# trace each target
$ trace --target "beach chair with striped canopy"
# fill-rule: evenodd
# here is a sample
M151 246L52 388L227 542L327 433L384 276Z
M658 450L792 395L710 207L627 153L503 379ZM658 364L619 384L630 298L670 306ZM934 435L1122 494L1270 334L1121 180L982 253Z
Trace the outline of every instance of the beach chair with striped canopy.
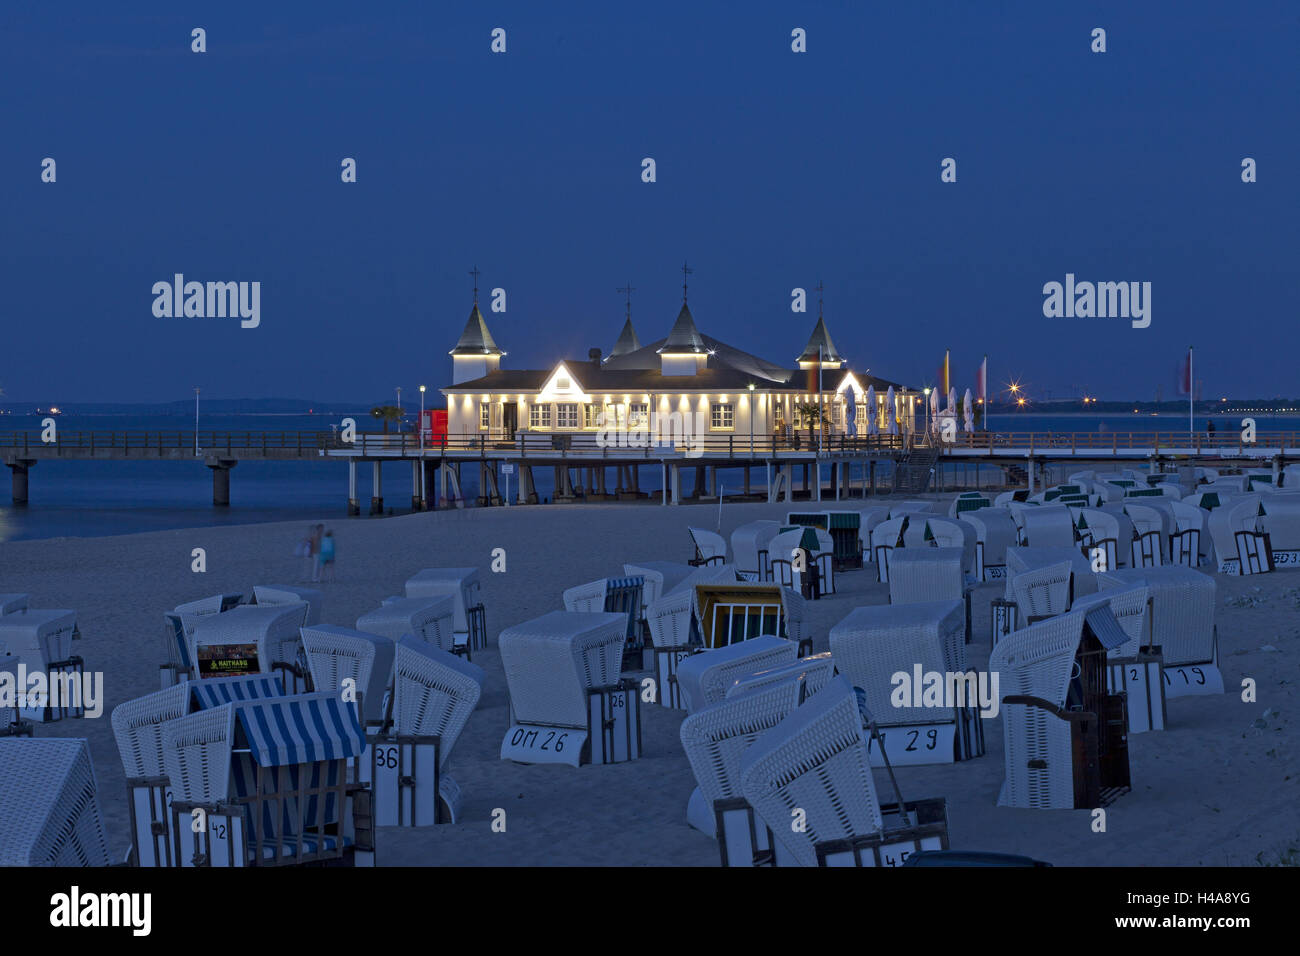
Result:
M111 722L126 776L132 833L134 865L148 867L181 865L173 856L169 809L174 793L166 773L162 736L163 726L170 720L225 704L284 696L279 678L269 675L251 674L181 683L118 705L112 712Z
M317 691L344 694L357 703L361 722L368 735L382 732L389 721L385 699L391 686L396 643L392 638L331 625L315 625L302 628L302 639L314 687Z
M500 759L526 763L564 763L574 765L623 762L640 756L639 685L620 677L628 617L620 613L555 611L503 630L498 641L510 697L512 722L503 739Z
M462 801L459 784L447 772L451 752L481 697L485 674L479 666L408 635L396 644L393 677L391 725L385 732L369 735L369 752L362 761L362 781L373 784L375 825L424 826L458 821Z
M453 625L456 653L464 653L468 656L473 651L488 647L485 607L481 597L481 585L478 568L473 567L454 567L450 568L424 568L405 582L405 597L410 598L426 598L450 595L455 599Z
M359 617L355 629L384 636L396 641L408 634L450 653L457 651L454 632L455 598L451 593L446 595L414 598L392 597L376 608Z
M785 851L773 854L772 861L779 864L787 854L798 865L897 866L919 849L948 849L946 807L942 799L880 805L868 755L863 711L849 682L840 675L815 695L788 713L777 726L765 732L741 754L740 793ZM803 827L792 826L792 808L801 811Z
M874 766L950 763L980 756L985 752L982 724L979 714L978 675L967 667L965 649L965 613L962 601L949 601L858 607L830 630L831 655L839 672L864 693L866 708L876 717L884 749L873 747L869 755ZM962 689L963 701L935 709L909 692L904 706L893 698L897 690L893 675L904 674L911 683L916 667L925 681L935 674L945 687L953 674L953 687Z
M162 733L165 764L174 792L172 803L173 855L181 866L277 866L340 861L373 865L373 835L370 825L369 790L348 771L365 749L366 741L355 711L335 693L316 693L287 696L272 696L213 707L164 723ZM197 819L204 823L199 833L191 823Z
M253 591L254 603L259 606L271 606L304 603L308 604L308 609L305 615L304 626L320 624L323 604L323 592L317 589L285 585L255 585Z
M111 864L99 806L96 782L87 739L0 737L0 862L0 867L105 867Z
M755 820L753 813L740 791L740 766L743 753L764 733L772 729L803 701L806 691L797 673L735 697L730 696L699 710L683 719L678 734L698 785L688 801L687 819L697 829L718 839L722 866L750 866L767 861L783 845L775 842L767 826Z

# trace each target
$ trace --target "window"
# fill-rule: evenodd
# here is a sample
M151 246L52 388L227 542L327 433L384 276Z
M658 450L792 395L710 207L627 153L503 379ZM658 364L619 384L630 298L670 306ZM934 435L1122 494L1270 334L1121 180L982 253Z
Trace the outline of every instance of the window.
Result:
M629 424L632 426L645 426L648 422L648 403L632 403L629 407Z
M831 407L831 420L834 425L838 427L843 424L843 406L838 402L834 402Z
M549 428L551 425L552 414L550 404L531 404L529 411L529 423L531 428Z
M734 405L727 403L713 403L711 407L711 428L727 430L734 429Z
M584 414L584 428L596 428L600 427L599 418L602 410L600 405L592 404L588 403L583 406ZM612 416L607 420L612 422Z
M483 402L479 404L479 425L480 429L490 429L491 425L491 403Z
M575 429L579 427L579 420L578 405L575 403L562 403L556 405L556 427Z

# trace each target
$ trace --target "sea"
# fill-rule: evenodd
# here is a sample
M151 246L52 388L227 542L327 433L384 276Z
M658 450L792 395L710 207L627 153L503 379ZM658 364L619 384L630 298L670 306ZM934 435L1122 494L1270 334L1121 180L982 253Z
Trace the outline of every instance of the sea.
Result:
M181 528L303 520L377 520L368 516L346 517L347 469L343 463L329 460L241 461L231 473L231 502L228 508L212 507L212 475L200 461L141 460L43 460L30 471L28 506L12 507L7 468L0 482L0 541L117 535ZM1125 432L1186 431L1187 417L1168 414L1084 414L1021 413L988 416L988 431ZM325 432L343 416L312 414L203 414L199 423L200 431ZM57 420L60 431L193 431L194 419L181 415L79 415L64 413ZM1300 416L1229 411L1213 417L1220 436L1236 432L1243 417L1255 417L1259 431L1300 431ZM940 480L947 487L991 487L1002 478L999 470L969 464L952 466ZM402 514L410 511L409 471L390 467L384 471L386 513ZM0 432L25 431L40 433L42 414L0 415ZM358 468L358 496L367 511L371 494L369 468ZM554 491L550 469L536 470L538 496L548 500ZM465 468L463 494L471 504L477 494L477 469ZM642 491L659 492L659 469L642 468ZM1197 420L1197 431L1205 431L1204 419ZM359 423L368 420L363 411L355 416ZM754 489L761 487L762 475L757 474Z

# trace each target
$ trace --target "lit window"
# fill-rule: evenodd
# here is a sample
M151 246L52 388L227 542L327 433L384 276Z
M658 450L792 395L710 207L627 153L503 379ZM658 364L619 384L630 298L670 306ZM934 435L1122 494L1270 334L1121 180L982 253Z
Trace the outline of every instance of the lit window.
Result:
M482 429L489 429L491 426L491 403L480 403L479 408L479 427Z
M579 426L579 414L578 410L579 406L575 403L562 403L556 405L556 428L562 428L577 429Z
M727 403L713 403L711 407L711 429L734 429L734 405Z
M596 428L600 427L599 419L601 411L601 406L594 404L586 404L583 406L584 414L584 428Z
M529 421L532 428L549 428L551 425L551 404L534 404L530 406L529 413L530 417Z
M648 420L648 403L632 403L629 407L629 424L632 426L643 426L647 424Z

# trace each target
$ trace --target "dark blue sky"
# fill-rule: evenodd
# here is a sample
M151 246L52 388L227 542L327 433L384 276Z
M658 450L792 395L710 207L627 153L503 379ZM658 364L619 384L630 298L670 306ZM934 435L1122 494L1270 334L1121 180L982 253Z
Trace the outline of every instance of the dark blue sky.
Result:
M487 317L510 367L536 367L614 343L624 312L616 287L632 281L634 322L644 342L664 335L678 312L683 258L693 266L690 304L702 331L777 361L793 362L816 318L790 313L790 288L824 282L828 327L853 366L918 385L949 349L962 388L986 351L994 384L1018 376L1038 398L1079 387L1116 399L1172 397L1178 359L1194 343L1205 394L1296 395L1300 11L1294 3L675 3L187 3L78 1L0 8L0 187L4 297L0 381L8 401L163 401L192 395L369 400L451 380L448 356L470 308L470 265L482 269L482 286L507 289L508 312ZM260 280L262 326L245 331L232 319L154 318L151 286L179 271L196 280ZM1153 324L1141 331L1121 319L1044 319L1042 285L1069 272L1093 281L1151 281ZM358 159L358 183L340 183L341 158ZM189 52L193 26L207 29L208 53ZM490 30L506 28L508 53L490 53ZM1108 53L1090 53L1090 30L1106 28ZM957 159L958 182L940 183L940 160ZM56 158L58 183L40 183L40 161ZM808 53L790 52L792 28L807 29ZM1241 183L1240 161L1257 159L1259 182ZM658 182L641 183L641 159L656 158Z

